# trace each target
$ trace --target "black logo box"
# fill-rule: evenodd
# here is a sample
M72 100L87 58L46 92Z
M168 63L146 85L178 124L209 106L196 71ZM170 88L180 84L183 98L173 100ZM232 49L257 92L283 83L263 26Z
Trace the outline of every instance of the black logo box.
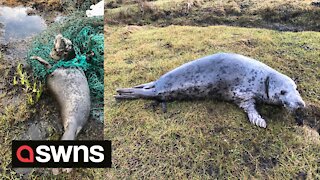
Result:
M18 141L14 140L12 143L12 168L27 167L34 168L38 167L57 168L111 168L112 164L111 159L111 141L106 140L100 141L86 141L88 140L82 141ZM36 157L36 148L41 145L51 146L55 146L56 150L59 146L64 146L67 150L67 146L74 145L86 145L89 150L91 146L98 145L102 146L104 150L103 155L104 153L104 159L101 163L85 162L80 162L84 160L81 157L83 154L82 150L79 154L79 162L54 162L51 155L51 160L47 163L41 163L36 161L36 160L32 163L24 163L19 161L17 157L16 153L19 147L24 146L22 145L26 145L32 148L32 149ZM22 156L28 157L28 153L22 151ZM73 151L70 159L73 159Z

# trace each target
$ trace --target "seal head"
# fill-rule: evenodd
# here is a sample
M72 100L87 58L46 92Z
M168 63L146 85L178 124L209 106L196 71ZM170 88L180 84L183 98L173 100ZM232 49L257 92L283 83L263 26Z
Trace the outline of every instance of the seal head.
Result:
M298 91L297 90L297 86L293 80L287 76L282 74L276 74L272 73L268 75L266 82L266 90L267 96L271 102L271 103L275 104L284 105L284 107L291 111L293 111L300 108L304 108L305 107L305 103L302 99Z

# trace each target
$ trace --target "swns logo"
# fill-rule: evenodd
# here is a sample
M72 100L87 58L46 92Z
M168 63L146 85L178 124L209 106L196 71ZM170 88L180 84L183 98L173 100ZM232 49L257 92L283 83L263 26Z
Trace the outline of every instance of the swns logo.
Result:
M103 141L12 141L12 167L37 167L60 168L75 168L79 167L86 168L107 168L111 167L111 141Z

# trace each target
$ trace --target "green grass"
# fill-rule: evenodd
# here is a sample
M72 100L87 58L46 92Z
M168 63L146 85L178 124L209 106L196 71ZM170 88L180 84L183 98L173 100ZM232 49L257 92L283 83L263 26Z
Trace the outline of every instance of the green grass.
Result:
M268 124L267 129L262 129L250 124L244 112L231 103L212 100L198 101L173 102L168 104L168 113L163 113L159 107L155 112L147 106L152 102L146 100L124 101L116 102L113 97L116 88L129 87L155 80L165 73L189 61L211 54L219 52L230 52L239 53L259 60L296 80L302 96L310 108L306 119L319 120L320 99L319 64L320 34L315 32L279 32L271 30L222 26L199 27L185 26L171 26L160 28L149 26L138 27L134 26L121 27L109 27L106 36L107 51L105 66L105 138L113 140L113 168L107 171L108 177L119 178L145 178L176 179L189 178L204 179L216 177L239 178L250 178L287 179L296 177L319 178L320 165L318 156L320 151L319 135L314 128L306 126L297 126L292 115L282 108L273 106L264 105L257 107Z

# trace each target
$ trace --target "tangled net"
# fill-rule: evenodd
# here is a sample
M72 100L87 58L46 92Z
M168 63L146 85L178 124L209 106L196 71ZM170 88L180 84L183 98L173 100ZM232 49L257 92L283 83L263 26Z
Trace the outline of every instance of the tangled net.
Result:
M85 72L89 85L92 104L91 115L103 122L103 107L104 79L104 71L103 67L104 57L104 47L103 24L103 17L96 17L88 18L82 13L74 13L74 14L65 19L61 22L57 22L53 24L44 32L34 38L32 45L28 53L27 61L33 70L33 74L39 81L46 82L46 76L51 73L56 69L60 67L76 67L80 68ZM63 59L55 62L50 56L51 49L53 48L55 36L60 33L72 41L76 56L75 58L67 61ZM52 65L52 69L46 69L45 66L37 61L30 58L32 56L39 56L41 57ZM95 54L88 59L87 58L87 54Z

